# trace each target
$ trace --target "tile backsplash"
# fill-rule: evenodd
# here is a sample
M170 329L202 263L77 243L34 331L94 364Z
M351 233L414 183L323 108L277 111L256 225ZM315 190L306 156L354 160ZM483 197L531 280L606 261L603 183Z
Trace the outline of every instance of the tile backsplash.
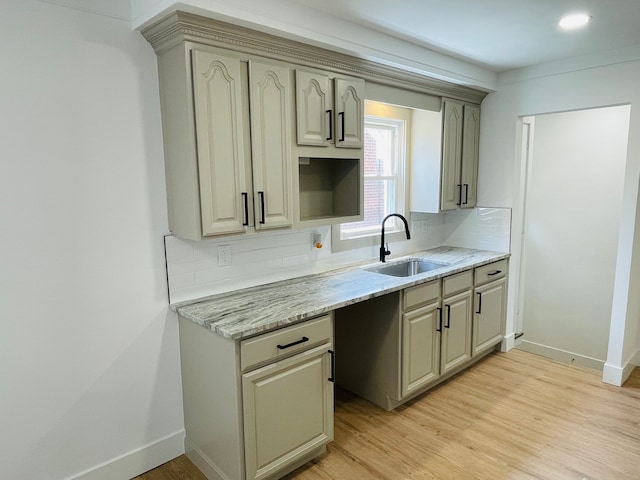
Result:
M378 256L378 247L368 247L335 253L331 251L331 226L313 228L266 231L197 241L184 240L170 235L165 238L170 303L177 303L205 296L326 271L369 260L375 262ZM392 242L390 246L395 258L415 251L446 245L501 251L510 251L510 237L511 210L498 208L475 208L477 209L434 214L411 213L412 240ZM218 249L220 245L231 246L231 264L227 266L218 266ZM314 233L322 236L322 248L318 249L313 246Z

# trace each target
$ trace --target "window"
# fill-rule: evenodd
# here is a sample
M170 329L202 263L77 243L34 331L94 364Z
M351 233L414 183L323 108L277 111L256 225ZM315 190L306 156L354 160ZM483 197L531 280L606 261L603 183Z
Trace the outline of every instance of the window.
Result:
M405 175L407 160L407 139L410 126L411 110L374 102L366 101L364 148L364 220L332 226L332 246L335 251L377 244L383 218L391 213L404 213L406 200ZM402 222L396 217L392 217L385 224L385 233L404 232ZM388 238L394 241L393 235Z

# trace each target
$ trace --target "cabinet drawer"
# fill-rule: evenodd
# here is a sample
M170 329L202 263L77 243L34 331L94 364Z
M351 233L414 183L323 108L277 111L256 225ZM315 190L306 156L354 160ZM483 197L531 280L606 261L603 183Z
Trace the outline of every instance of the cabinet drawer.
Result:
M468 270L457 274L442 278L442 296L445 297L471 288L473 279L472 270Z
M403 310L407 311L438 299L440 296L441 289L440 288L440 280L433 281L405 289L403 295Z
M287 356L293 353L299 352L328 341L332 339L332 323L330 314L307 321L303 323L281 329L250 339L241 342L240 352L241 370L244 371L255 365L261 364Z
M475 269L475 275L474 284L477 286L505 277L508 271L508 263L507 258Z

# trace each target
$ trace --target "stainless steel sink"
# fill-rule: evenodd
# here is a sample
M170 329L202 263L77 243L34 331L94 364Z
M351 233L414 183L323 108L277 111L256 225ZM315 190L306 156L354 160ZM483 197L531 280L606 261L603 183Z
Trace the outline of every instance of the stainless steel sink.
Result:
M446 264L417 259L408 259L401 261L387 264L383 264L367 268L365 270L376 273L398 277L407 277L427 272L447 266Z

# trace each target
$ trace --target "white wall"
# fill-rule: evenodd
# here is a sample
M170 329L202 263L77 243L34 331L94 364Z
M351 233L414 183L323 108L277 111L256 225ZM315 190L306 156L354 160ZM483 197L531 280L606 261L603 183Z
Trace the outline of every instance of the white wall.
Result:
M520 256L522 213L519 202L522 194L520 155L518 137L520 116L624 104L631 104L629 137L618 242L610 336L604 379L615 384L630 372L629 362L638 350L637 333L640 316L640 296L634 293L640 291L640 235L636 235L636 229L640 226L637 221L638 182L640 178L640 110L634 107L640 103L640 91L637 80L640 75L640 60L564 73L547 73L534 77L541 69L524 70L515 75L499 76L499 90L485 98L482 107L482 124L480 144L479 203L514 208L512 249L511 278L518 278ZM515 310L514 289L510 289L507 330L512 332Z
M138 32L131 31L127 2L117 2L124 12L105 11L98 14L34 0L3 1L0 19L0 88L0 166L0 306L0 477L15 480L34 480L83 477L112 479L127 478L182 453L183 427L176 320L168 310L162 236L167 232L162 144L155 54Z

